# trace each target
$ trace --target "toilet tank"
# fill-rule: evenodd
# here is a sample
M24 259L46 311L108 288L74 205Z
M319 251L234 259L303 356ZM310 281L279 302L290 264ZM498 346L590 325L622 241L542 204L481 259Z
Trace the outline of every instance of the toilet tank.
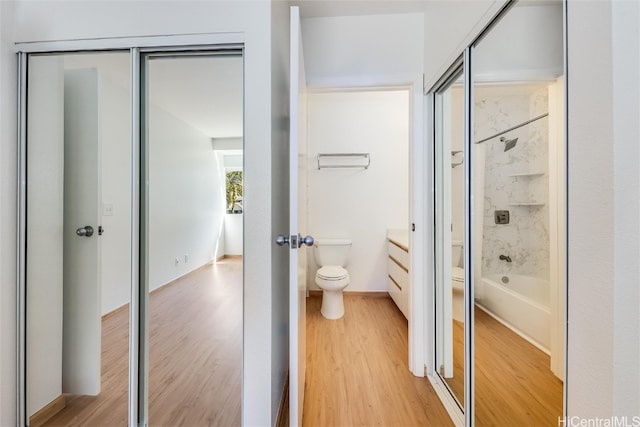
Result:
M351 245L351 240L345 239L324 239L320 238L314 240L314 250L316 261L319 266L341 266L343 267L347 265L348 255Z
M451 260L452 264L452 267L464 267L463 264L464 255L463 254L463 242L460 240L452 240L452 256Z

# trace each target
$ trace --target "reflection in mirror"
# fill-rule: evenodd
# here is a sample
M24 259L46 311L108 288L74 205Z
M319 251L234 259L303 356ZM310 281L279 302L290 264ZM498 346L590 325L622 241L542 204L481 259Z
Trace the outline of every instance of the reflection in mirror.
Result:
M459 73L452 84L436 93L436 159L441 159L436 166L436 186L438 193L436 208L436 229L438 246L436 252L437 265L436 270L436 317L437 361L438 373L461 408L464 404L464 270L463 260L464 236L464 163L465 159L463 135L464 125L464 106L463 75Z
M556 425L563 412L564 306L565 284L564 236L565 210L564 197L563 36L562 2L517 3L474 48L473 162L472 166L473 215L473 281L475 301L474 343L475 425Z
M144 58L146 94L145 106L148 187L146 224L148 236L146 244L147 257L149 341L148 380L149 426L240 425L242 360L243 224L242 158L243 154L243 63L241 55L191 54L173 53L169 56L151 55Z
M128 52L108 52L96 54L30 55L28 61L27 113L26 312L26 416L30 425L126 425L128 417L128 351L131 262L130 84Z

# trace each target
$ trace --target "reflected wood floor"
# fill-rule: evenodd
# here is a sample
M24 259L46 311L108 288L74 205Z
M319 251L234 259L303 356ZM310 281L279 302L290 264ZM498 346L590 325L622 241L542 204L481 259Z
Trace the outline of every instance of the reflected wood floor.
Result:
M149 426L227 426L240 425L242 341L242 261L234 259L227 259L199 269L152 293L150 297L150 361ZM67 396L67 407L47 422L46 426L126 426L128 421L128 337L129 311L125 309L103 319L102 332L102 392L97 396Z
M475 338L476 404L476 426L502 426L506 425L529 426L556 426L563 410L563 383L550 370L550 357L493 318L477 306L475 312ZM463 363L463 348L454 349L454 372L460 374L446 380L454 394L462 399L464 387L462 370L458 371ZM463 324L454 320L454 346L463 346Z
M326 320L320 313L321 297L314 296L307 299L307 363L303 426L321 427L376 426L394 427L423 426L449 426L453 424L427 379L413 376L408 369L408 338L407 321L390 298L377 298L344 294L345 316L338 320Z

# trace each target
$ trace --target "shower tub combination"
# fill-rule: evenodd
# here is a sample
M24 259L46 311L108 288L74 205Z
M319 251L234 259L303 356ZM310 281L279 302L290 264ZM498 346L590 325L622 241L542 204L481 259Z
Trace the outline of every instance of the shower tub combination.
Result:
M548 281L534 277L514 274L505 275L493 274L486 274L475 284L475 302L480 308L549 355L550 341L550 290Z

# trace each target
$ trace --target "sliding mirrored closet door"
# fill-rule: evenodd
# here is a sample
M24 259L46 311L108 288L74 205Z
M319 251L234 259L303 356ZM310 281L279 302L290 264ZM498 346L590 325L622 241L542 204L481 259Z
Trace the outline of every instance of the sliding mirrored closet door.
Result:
M19 280L20 346L20 425L240 425L243 319L243 159L244 95L242 46L192 48L113 51L21 54L21 103L20 276Z
M563 13L562 2L515 3L472 48L473 92L472 114L473 122L470 190L472 194L471 203L472 268L474 303L474 421L477 426L500 425L556 425L563 414L564 314L565 281L564 276L565 213L564 186L564 96Z
M148 426L186 425L241 425L243 279L242 258L243 249L242 230L243 195L242 187L243 145L243 59L241 50L217 51L143 53L141 57L141 120L143 156L142 169L147 185L142 193L143 209L141 227L144 232L141 244L144 255L144 295L141 299L141 312L145 312L147 349L145 392Z
M26 57L26 106L25 139L22 144L23 156L24 203L25 245L23 278L24 296L24 400L25 422L34 425L108 424L125 426L128 420L129 304L131 289L131 147L129 53L119 52L57 54L34 54Z
M442 78L433 89L435 177L435 260L436 278L435 301L435 385L444 391L444 400L459 407L459 422L468 426L515 425L555 425L564 413L564 378L566 334L566 185L564 10L560 0L540 3L511 2ZM457 286L457 276L463 277L463 286Z
M465 373L464 270L464 251L465 246L464 217L465 208L464 197L464 162L466 157L464 147L464 74L461 66L458 66L440 89L436 91L434 99L435 125L435 166L436 200L436 335L437 344L436 363L437 373L459 407L464 409L465 391Z

